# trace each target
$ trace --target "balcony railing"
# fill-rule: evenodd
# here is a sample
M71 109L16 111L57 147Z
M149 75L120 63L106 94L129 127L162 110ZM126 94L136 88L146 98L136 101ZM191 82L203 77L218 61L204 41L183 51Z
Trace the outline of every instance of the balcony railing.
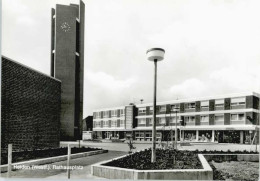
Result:
M206 122L200 122L200 125L209 125L209 121L204 121Z
M200 109L201 112L205 111L209 111L209 108L207 107L201 107L201 111Z
M175 126L175 122L173 123L169 123L169 126ZM180 126L180 123L177 122L177 126Z
M247 107L244 105L231 105L231 109L245 109Z
M183 111L188 112L195 112L195 108L185 108L185 110Z
M142 127L146 126L146 123L138 123L138 126Z
M224 120L218 121L215 120L214 123L214 125L224 125Z
M230 123L232 125L244 125L245 124L245 120L231 120Z
M138 112L138 116L146 115L146 112Z
M215 108L216 112L218 110L224 110L224 106L218 106L220 107L216 106Z
M195 121L188 121L190 122L186 122L186 126L195 126Z

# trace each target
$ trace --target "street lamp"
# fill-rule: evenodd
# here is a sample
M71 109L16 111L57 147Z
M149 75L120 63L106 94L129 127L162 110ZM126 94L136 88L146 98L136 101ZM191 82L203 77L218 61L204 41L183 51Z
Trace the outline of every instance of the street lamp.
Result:
M176 107L173 109L173 113L174 111L176 113L176 117L174 118L176 118L175 123L175 148L177 151L177 135L178 137L177 132L177 113L179 110L180 109Z
M164 59L165 50L161 48L152 48L148 50L147 49L146 56L147 54L147 59L154 62L155 67L154 72L154 91L153 108L153 119L152 136L152 149L151 162L156 162L156 96L157 78L157 61L160 61Z

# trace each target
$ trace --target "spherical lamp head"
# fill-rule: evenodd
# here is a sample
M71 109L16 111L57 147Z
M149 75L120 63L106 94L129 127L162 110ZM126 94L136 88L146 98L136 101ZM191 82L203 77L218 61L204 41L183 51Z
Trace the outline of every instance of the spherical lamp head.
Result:
M175 108L174 107L173 112L177 112L181 109L178 108Z

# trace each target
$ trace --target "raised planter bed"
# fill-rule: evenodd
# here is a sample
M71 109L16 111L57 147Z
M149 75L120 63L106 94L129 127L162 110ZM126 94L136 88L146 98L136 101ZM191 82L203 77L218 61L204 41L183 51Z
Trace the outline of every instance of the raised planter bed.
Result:
M202 168L201 162L199 160L198 155L190 151L181 151L171 150L157 149L156 154L156 161L155 163L151 163L151 149L145 149L145 150L132 154L120 159L114 160L111 162L104 164L106 166L112 166L124 168L136 169L141 170L172 169L193 169Z
M213 161L209 163L213 169L213 176L214 180L239 180L254 181L258 181L259 179L259 164L258 162L238 161L231 161L217 162Z
M133 180L141 179L164 180L213 180L213 174L212 170L207 161L202 154L196 155L198 161L195 161L192 152L187 151L183 151L175 153L176 157L176 164L171 164L171 167L165 160L161 160L160 154L165 157L164 150L157 150L158 156L156 163L150 163L150 157L144 158L140 158L150 154L148 150L142 151L107 161L92 165L91 169L91 173L95 176L102 177L110 179L135 179ZM184 158L184 161L181 161L181 154L186 154L186 158ZM188 161L189 158L190 163L185 165ZM135 159L139 157L139 162ZM147 158L146 162L142 161ZM127 160L131 163L127 163L126 159ZM127 168L121 168L123 167L129 167ZM170 159L171 162L174 161ZM138 163L139 164L133 164Z

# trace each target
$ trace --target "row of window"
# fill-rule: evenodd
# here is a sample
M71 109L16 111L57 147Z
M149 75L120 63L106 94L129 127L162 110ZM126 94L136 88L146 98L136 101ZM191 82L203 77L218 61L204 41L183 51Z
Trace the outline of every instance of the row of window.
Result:
M236 108L238 106L245 106L246 97L242 97L240 98L232 98L231 101L231 108ZM224 108L224 99L217 99L219 100L215 100L215 108ZM195 101L190 103L185 103L184 106L185 110L195 109L196 105ZM205 110L209 109L209 101L202 101L201 100L200 105L201 110ZM171 111L173 112L177 110L175 109L179 110L180 106L180 104L173 104L175 105L171 105ZM138 111L139 115L145 114L146 112L146 107L141 107L143 108L139 108ZM159 106L159 112L164 113L166 112L166 105L162 105L164 106ZM150 110L150 114L153 113L153 108L151 105Z
M157 118L159 124L166 124L166 118L165 117L163 118ZM138 125L141 125L146 124L146 119L144 118L140 119L138 119ZM170 122L171 123L175 123L176 119L175 117L171 117ZM150 118L148 118L148 124L152 124L152 119ZM178 123L180 118L178 117L177 117L177 121Z
M244 121L245 119L245 115L244 113L240 113L238 114L231 114L230 116L230 120L233 121ZM224 114L218 114L214 116L214 120L217 121L224 121ZM185 122L195 122L195 116L185 116L184 118ZM200 121L203 122L208 122L209 120L209 116L207 115L202 115L204 116L200 116Z
M118 116L118 112L120 116L124 116L125 115L125 111L124 109L120 109L118 110L110 110L106 111L94 112L93 115L94 119L99 118L105 118L116 117ZM102 115L103 112L103 117Z
M241 113L237 114L231 114L230 116L230 120L233 121L245 121L245 115L244 113ZM184 119L186 123L190 123L195 122L195 116L184 116ZM217 121L224 121L224 114L218 114L214 116L214 120ZM207 115L202 115L204 116L200 116L200 122L208 122L209 120L209 116ZM164 117L162 118L157 118L159 124L166 124L166 118ZM138 119L138 123L139 125L146 124L146 119L144 118L140 118L142 119ZM171 123L175 123L176 119L176 117L171 117L169 122ZM150 117L148 120L148 124L152 124L152 120ZM177 122L179 122L180 118L181 117L177 117Z
M105 121L94 121L94 123L93 121L94 127L101 127L101 122L103 123L103 127L109 127L109 120L103 120ZM126 124L125 123L124 124L125 120L110 120L111 127L117 127L118 121L120 121L120 125Z

